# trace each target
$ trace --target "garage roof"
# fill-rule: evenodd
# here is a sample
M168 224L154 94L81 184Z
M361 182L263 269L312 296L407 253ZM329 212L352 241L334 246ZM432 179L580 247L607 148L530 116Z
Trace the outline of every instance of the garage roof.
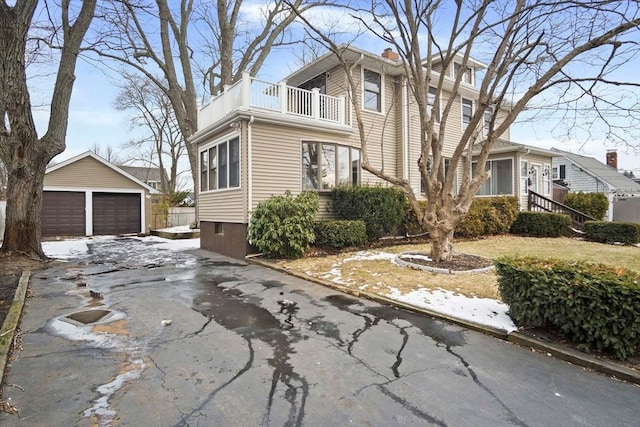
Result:
M132 181L139 186L144 188L152 194L160 194L160 192L154 189L140 180L125 171L119 167L90 151L85 152L60 163L54 165L47 168L45 175L65 167L85 158L91 158L95 160Z

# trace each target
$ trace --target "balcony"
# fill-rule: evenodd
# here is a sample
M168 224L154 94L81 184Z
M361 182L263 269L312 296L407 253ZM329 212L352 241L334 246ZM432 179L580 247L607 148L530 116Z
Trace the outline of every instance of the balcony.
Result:
M293 118L300 118L311 123L344 126L348 126L349 122L346 111L346 96L336 97L321 94L318 89L308 90L287 86L285 82L272 83L252 77L247 73L243 73L242 79L234 84L225 88L224 92L217 96L212 98L210 103L200 108L198 116L198 131L203 129L222 120L231 113L241 111L257 114L263 113L280 115Z

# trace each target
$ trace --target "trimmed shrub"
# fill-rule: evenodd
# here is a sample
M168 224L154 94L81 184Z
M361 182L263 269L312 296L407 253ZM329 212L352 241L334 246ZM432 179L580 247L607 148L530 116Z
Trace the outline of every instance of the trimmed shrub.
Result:
M338 219L361 220L365 222L369 240L374 240L396 232L403 219L405 197L403 192L392 187L346 186L334 188L331 192L331 206Z
M516 325L526 327L553 328L562 336L576 343L586 351L594 350L611 352L618 358L622 360L637 353L640 343L640 274L633 272L597 264L528 258L514 258L505 257L495 260L499 291L504 302L510 306L509 313Z
M633 223L594 221L586 221L584 230L586 238L589 240L604 243L612 243L635 244L640 243L640 224Z
M427 231L419 224L417 216L411 205L405 197L404 210L404 214L402 222L399 228L399 234L408 235L415 235L423 233ZM426 209L426 201L422 200L418 202L422 209Z
M511 233L539 237L559 237L571 234L571 218L567 215L554 213L540 212L524 211L519 213L515 221L511 227Z
M563 204L592 217L598 220L604 220L607 211L609 207L609 201L604 193L587 193L580 192L576 193L567 193L563 199Z
M302 256L304 252L314 241L314 220L319 208L319 198L317 192L303 192L294 197L288 189L283 196L274 196L258 204L252 216L248 231L249 241L267 257L297 258Z
M364 222L360 220L330 220L328 221L316 222L314 227L315 235L315 244L322 247L339 248L362 245L366 243L368 239L366 231L366 226Z
M468 237L477 237L485 235L496 235L508 233L512 225L518 216L519 208L519 202L517 197L513 196L500 196L502 197L480 198L474 199L467 214L456 228L455 233L457 236Z

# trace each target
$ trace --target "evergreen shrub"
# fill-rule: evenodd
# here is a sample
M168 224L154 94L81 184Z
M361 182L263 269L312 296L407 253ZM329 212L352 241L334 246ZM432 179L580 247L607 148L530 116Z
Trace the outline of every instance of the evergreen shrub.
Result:
M274 196L259 203L252 215L248 230L248 237L250 242L267 257L297 258L301 257L306 249L313 243L315 238L314 227L314 220L319 208L319 198L317 192L303 192L296 196L292 196L291 192L287 190L283 196Z
M518 215L511 227L511 233L539 237L559 237L571 234L571 219L568 215L544 212L522 211Z
M640 342L640 274L619 268L614 268L599 264L543 259L502 257L495 261L499 291L503 302L509 305L509 314L517 326L525 327L551 328L586 351L609 351L622 360L638 353Z

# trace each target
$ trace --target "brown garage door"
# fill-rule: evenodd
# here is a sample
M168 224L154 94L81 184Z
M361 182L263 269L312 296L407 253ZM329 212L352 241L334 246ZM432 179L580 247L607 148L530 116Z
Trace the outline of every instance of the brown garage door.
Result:
M141 194L117 193L93 193L93 235L101 235L139 233L141 226Z
M85 236L85 192L44 191L41 222L41 230L42 236L48 237L53 236Z

